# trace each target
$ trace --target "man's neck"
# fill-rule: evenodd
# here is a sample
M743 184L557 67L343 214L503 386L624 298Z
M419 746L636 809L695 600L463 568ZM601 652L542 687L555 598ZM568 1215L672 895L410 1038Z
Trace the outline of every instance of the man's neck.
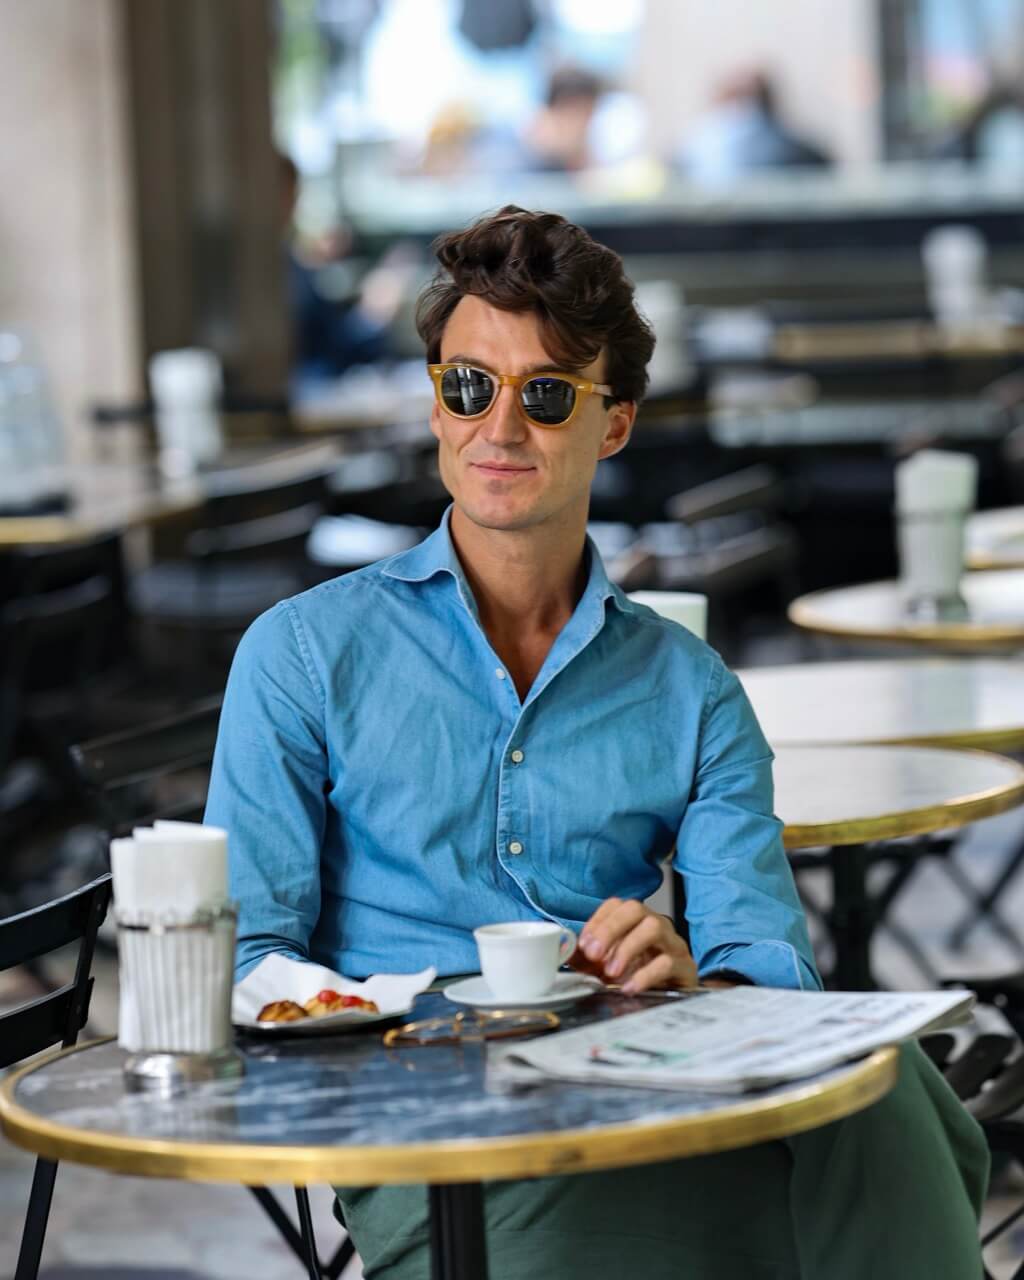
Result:
M450 527L452 539L475 599L482 626L496 652L510 670L521 696L525 696L557 635L568 622L585 588L587 569L584 556L585 522L579 522L577 527L549 527L510 531L485 529L472 523L455 508L452 512Z

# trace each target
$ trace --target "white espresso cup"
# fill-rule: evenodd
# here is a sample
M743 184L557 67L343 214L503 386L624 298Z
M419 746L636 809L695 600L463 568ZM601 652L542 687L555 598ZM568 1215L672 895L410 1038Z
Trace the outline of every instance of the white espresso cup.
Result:
M576 948L576 938L572 931L552 922L540 921L527 921L491 924L473 930L478 948L482 973L488 987L495 999L511 1001L535 999L542 996L551 988L560 965L572 955Z

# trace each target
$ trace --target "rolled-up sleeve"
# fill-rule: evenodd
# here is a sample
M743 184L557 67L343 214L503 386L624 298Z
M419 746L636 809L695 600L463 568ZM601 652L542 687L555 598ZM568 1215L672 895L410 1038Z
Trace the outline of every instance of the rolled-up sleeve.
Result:
M678 834L675 866L683 880L691 946L700 974L726 968L742 973L758 985L814 989L821 986L812 955L805 918L782 842L782 824L773 814L772 754L740 683L723 665L717 663L711 674L701 725L698 762L692 790Z
M230 893L240 906L235 976L242 977L267 953L278 950L300 959L308 959L309 939L320 912L320 858L324 829L327 764L322 693L293 607L286 601L260 617L248 630L237 649L226 690L212 770L205 821L228 829Z

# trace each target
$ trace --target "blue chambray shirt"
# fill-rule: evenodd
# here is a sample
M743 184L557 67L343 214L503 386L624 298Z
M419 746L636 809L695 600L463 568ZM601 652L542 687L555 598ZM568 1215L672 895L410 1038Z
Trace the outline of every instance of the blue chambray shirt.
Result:
M447 514L439 530L409 551L281 602L251 625L238 648L227 686L205 820L229 830L231 894L239 902L238 975L273 950L321 963L352 977L436 967L441 975L479 969L472 929L487 922L547 918L578 931L608 896L644 899L658 888L661 862L676 844L676 866L684 882L692 951L702 974L727 966L763 985L812 988L819 985L801 910L773 811L771 754L740 685L715 652L682 627L631 601L610 583L591 543L587 587L523 702L480 626L475 601L450 539Z

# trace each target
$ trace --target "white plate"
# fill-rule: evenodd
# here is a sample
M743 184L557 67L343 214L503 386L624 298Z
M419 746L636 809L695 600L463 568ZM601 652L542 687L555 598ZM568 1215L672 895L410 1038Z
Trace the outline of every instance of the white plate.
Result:
M539 1008L570 1004L586 997L601 989L601 981L570 973L559 973L550 990L540 997L528 1000L500 1000L495 997L481 975L463 979L444 988L442 993L449 1001L478 1008L508 1009Z
M291 1022L235 1022L234 1027L249 1034L273 1036L288 1033L303 1035L317 1035L357 1028L403 1016L409 1013L413 1007L411 1003L404 1008L385 1013L370 1014L350 1009L339 1013L308 1018Z

